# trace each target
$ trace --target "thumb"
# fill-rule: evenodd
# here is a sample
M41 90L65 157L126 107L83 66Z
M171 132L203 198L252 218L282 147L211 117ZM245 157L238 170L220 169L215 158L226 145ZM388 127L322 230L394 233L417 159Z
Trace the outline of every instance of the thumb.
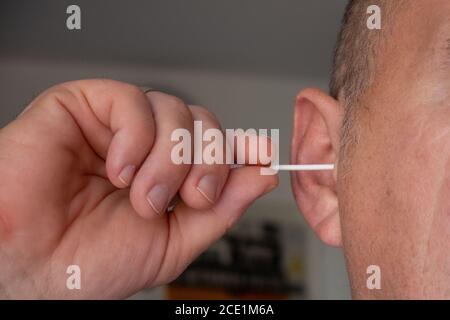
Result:
M185 204L180 204L173 213L169 215L170 232L170 236L165 258L162 264L160 273L157 278L157 284L170 281L178 276L195 258L226 233L229 228L233 226L248 208L256 199L273 190L278 184L278 177L274 175L268 176L264 176L260 174L260 167L242 167L237 169L233 169L228 179L221 197L216 205L211 209L207 211L199 211L185 206Z

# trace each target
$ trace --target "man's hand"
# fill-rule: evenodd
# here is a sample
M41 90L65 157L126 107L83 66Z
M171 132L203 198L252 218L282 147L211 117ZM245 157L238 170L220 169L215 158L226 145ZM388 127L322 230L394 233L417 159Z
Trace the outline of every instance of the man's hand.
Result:
M51 88L33 101L24 113L0 132L0 296L15 298L124 298L144 288L169 282L175 278L203 251L226 232L237 220L254 200L277 186L277 176L260 176L258 167L246 167L230 170L228 165L174 165L170 156L172 149L171 134L174 129L183 128L193 131L193 120L202 120L204 129L220 127L216 119L203 108L187 106L179 99L163 93L155 92L144 94L134 86L107 80L89 80L67 83ZM81 290L70 290L66 288L67 268L71 265L78 265L81 270ZM173 212L165 213L169 202L178 192L182 199Z

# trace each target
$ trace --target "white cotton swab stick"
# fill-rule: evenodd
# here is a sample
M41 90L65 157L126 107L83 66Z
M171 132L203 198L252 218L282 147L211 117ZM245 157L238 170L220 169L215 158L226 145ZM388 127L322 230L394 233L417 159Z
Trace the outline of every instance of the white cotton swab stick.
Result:
M279 171L325 171L334 170L335 166L334 164L311 164L309 165L276 165L271 167L271 169Z

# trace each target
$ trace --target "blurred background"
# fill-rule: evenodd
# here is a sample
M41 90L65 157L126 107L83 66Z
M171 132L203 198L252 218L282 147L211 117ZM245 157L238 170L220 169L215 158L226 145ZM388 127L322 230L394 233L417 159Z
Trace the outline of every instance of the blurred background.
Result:
M0 5L0 126L6 125L40 92L57 83L76 79L104 77L157 88L181 97L188 103L206 106L218 116L224 128L280 129L280 163L288 163L294 99L299 90L307 86L315 86L327 89L333 50L346 0L142 0L117 1L99 0L1 0ZM141 292L132 298L139 299L210 298L347 299L351 297L342 252L322 245L309 230L297 209L290 188L289 174L282 173L279 189L254 204L242 221L225 237L203 255L173 284ZM67 30L67 6L77 4L81 10L81 30Z

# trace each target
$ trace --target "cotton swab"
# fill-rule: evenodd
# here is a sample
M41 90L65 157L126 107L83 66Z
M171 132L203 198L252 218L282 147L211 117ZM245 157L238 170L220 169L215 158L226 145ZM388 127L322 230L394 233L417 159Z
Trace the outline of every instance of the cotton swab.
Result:
M334 170L335 166L334 164L311 164L309 165L277 165L270 167L271 169L279 171L325 171Z

